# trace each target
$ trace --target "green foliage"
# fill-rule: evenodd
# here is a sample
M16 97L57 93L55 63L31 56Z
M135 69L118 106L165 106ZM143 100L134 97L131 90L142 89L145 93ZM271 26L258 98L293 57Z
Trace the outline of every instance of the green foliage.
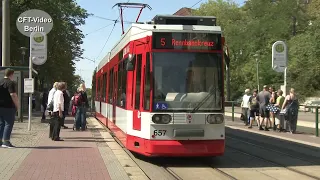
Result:
M70 87L69 85L70 92L75 93L77 90L79 86L80 88L80 84L84 83L84 80L80 77L82 76L76 75L74 75L74 81Z
M96 93L96 75L97 69L95 69L93 73L92 80L92 98L95 99Z
M75 60L81 56L83 51L80 46L83 42L82 40L84 36L78 27L84 24L88 14L85 10L78 6L75 0L13 0L10 1L11 19L11 64L16 65L28 65L27 60L22 64L21 57L21 53L18 47L29 47L29 38L21 34L16 27L16 19L24 11L32 9L40 9L50 14L53 19L53 28L48 35L48 57L47 62L43 65L33 67L40 73L37 77L41 89L46 86L51 88L53 81L66 81L70 88L76 86L75 84L78 80L74 74L75 70L74 66ZM24 58L28 59L28 55Z
M311 96L315 92L320 90L320 65L317 63L320 56L320 1L312 1L311 4L298 4L296 0L280 0L273 2L270 0L254 0L246 1L245 5L241 7L231 0L211 0L202 4L198 9L194 11L194 15L217 16L217 24L221 26L230 52L231 85L232 99L235 99L243 94L244 89L249 88L257 88L256 58L259 60L259 71L260 87L265 84L274 86L278 89L283 82L283 73L278 73L272 70L271 65L272 44L276 41L281 40L287 42L289 49L289 69L288 76L289 86L295 87L301 96ZM296 21L295 28L296 26L295 37L293 31L294 18ZM308 26L311 19L312 25Z

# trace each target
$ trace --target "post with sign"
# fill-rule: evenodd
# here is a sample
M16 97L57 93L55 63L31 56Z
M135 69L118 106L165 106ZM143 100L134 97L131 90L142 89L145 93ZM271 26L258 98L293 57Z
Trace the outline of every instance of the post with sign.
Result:
M24 93L28 93L30 94L29 99L29 108L28 125L28 129L30 132L31 128L31 122L32 106L32 93L34 93L34 79L30 78L25 78L24 81ZM29 63L31 64L31 69L32 68L32 64L33 63ZM32 69L31 70L31 74L32 73ZM33 61L29 61L31 62ZM30 73L30 69L29 72ZM30 76L30 74L28 75ZM32 78L32 75L31 76Z
M282 88L281 89L283 90L284 94L285 97L287 93L287 71L288 53L288 49L286 43L282 41L276 41L272 46L272 69L276 71L277 72L283 72L284 74L284 84Z
M34 79L32 78L33 64L37 65L41 65L45 63L47 59L47 38L46 33L40 32L32 32L30 36L30 51L29 70L29 78L25 80L25 93L29 93L29 102L28 129L30 132L31 128L32 108L32 95L34 92Z

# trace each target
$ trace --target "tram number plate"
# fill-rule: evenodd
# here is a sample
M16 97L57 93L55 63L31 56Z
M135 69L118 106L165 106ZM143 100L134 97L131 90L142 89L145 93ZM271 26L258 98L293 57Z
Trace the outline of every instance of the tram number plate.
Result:
M153 135L156 136L165 136L165 135L167 131L168 130L154 130Z

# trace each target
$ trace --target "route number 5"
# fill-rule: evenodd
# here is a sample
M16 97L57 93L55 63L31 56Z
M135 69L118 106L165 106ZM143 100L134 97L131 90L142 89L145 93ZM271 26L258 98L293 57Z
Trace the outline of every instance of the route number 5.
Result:
M166 44L165 40L167 40L165 38L161 38L161 46L165 46Z
M165 136L167 130L154 130L153 135L156 136Z

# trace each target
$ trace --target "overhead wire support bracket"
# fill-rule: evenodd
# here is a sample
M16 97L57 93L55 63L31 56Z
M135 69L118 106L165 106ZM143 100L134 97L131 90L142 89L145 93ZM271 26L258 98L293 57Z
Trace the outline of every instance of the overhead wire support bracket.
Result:
M120 15L122 30L122 34L126 33L124 31L123 11L123 8L140 8L140 10L136 20L136 24L137 23L144 8L149 8L147 9L152 10L151 6L147 5L149 4L139 3L117 3L111 8L115 8L113 7L117 6L119 7Z

